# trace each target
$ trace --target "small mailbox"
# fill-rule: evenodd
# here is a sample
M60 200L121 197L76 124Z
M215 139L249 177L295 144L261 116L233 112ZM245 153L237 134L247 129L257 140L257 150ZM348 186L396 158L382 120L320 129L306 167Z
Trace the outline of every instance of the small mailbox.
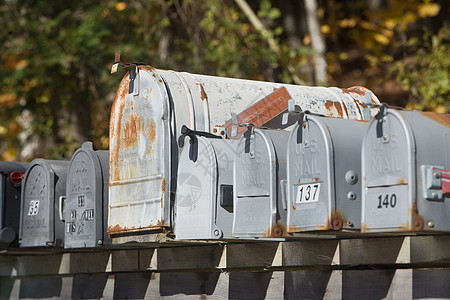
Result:
M20 202L22 178L29 164L17 162L2 162L0 164L0 242L0 249L10 246L14 246L16 238L19 232L20 208Z
M305 114L300 114L300 119L290 135L288 146L288 162L287 189L288 201L287 232L292 233L315 231L325 233L330 230L333 234L342 229L359 230L361 219L361 140L369 123L360 121L323 117Z
M189 131L183 126L179 144L182 149L179 161L177 178L178 182L175 204L175 237L180 240L193 239L226 239L231 238L231 234L233 219L233 162L235 153L234 144L238 140L226 140L212 134ZM186 135L190 137L189 144L185 144L184 140Z
M64 239L64 224L63 217L60 213L60 208L63 204L66 188L66 179L70 161L65 161L34 159L24 176L22 189L19 243L21 247L50 246L62 246Z
M362 215L362 232L409 232L424 231L429 233L450 231L450 223L448 219L450 212L450 197L447 188L446 170L450 170L450 115L415 111L403 111L392 109L382 106L377 116L371 121L363 140L362 151L362 176L363 180Z
M284 194L286 179L286 147L290 132L282 130L263 130L250 127L240 139L237 147L233 170L234 174L234 204L233 237L245 238L274 237L280 237L286 235L286 206Z
M94 247L104 245L110 245L111 241L106 234L108 203L109 157L109 151L94 151L91 142L85 142L80 149L77 150L72 157L67 177L65 210L65 248L71 248Z

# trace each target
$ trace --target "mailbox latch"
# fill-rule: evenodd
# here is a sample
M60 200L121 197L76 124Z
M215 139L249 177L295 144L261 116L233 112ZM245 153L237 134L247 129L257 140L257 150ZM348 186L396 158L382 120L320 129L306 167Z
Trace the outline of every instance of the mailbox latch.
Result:
M422 171L423 187L423 194L425 199L432 201L443 201L445 196L450 196L450 171L442 169L444 167L440 167L425 165L421 167Z
M184 147L184 141L186 136L190 137L189 159L194 162L196 162L198 157L198 141L197 136L201 136L209 138L214 138L221 139L221 137L207 132L195 131L190 129L185 125L183 125L181 129L181 134L178 140L179 147Z

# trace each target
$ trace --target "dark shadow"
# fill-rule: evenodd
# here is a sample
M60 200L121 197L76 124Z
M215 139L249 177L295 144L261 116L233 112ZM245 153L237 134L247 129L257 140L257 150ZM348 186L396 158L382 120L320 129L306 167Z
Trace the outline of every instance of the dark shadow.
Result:
M286 299L323 299L330 277L332 273L332 270L315 270L313 271L299 271L285 272L284 295Z
M438 299L446 299L450 298L450 269L413 269L413 299L431 299L429 298Z
M19 256L17 263L17 274L20 275L47 274L58 274L60 267L62 259L63 254L52 254L50 255L39 255Z
M14 285L15 279L11 278L7 278L3 277L0 281L0 299L10 299L11 297L11 293Z
M99 299L103 296L103 292L107 282L108 278L108 274L77 274L73 276L72 289L72 293L71 295L72 299Z
M393 278L395 273L395 268L390 270L344 270L342 273L342 299L363 299L367 300L374 299L384 299L387 295Z
M152 274L153 273L148 272L144 273L119 273L115 275L114 288L114 299L141 299L145 298L146 293Z
M19 298L43 298L60 297L62 288L62 278L59 276L47 276L43 277L25 277L21 279L20 288Z
M229 299L265 299L266 297L267 291L273 272L231 272L229 279Z
M214 293L220 274L219 272L198 272L194 273L188 272L166 273L165 272L160 274L160 296L169 296L178 294L191 295L211 295Z
M75 253L70 253L70 271L73 273L98 273L105 272L109 258L110 252L102 251L103 252L99 252Z

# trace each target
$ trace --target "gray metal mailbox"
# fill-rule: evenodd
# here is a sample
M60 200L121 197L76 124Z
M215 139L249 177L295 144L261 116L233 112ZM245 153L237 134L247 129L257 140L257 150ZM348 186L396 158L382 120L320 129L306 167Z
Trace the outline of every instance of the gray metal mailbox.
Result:
M178 184L175 202L175 237L182 240L191 239L224 239L231 238L231 234L233 218L233 162L235 153L234 144L238 140L227 140L207 134L188 131L183 127L179 143L182 148L180 156L177 176ZM189 135L189 144L184 141L186 135Z
M111 245L111 240L106 234L107 219L109 164L109 151L94 151L93 146L91 142L85 142L73 155L71 161L67 177L65 209L65 239L64 248L71 248L94 247L104 245Z
M287 232L292 233L311 231L323 232L330 231L334 233L342 229L359 230L361 219L361 145L362 139L369 122L323 117L305 114L301 114L298 123L291 133L288 145L288 160L287 191L288 199Z
M290 132L282 130L263 130L250 127L248 131L241 138L237 147L233 170L234 174L234 204L233 237L245 238L274 237L280 237L286 235L286 206L283 187L286 179L286 147Z
M176 139L180 134L181 125L185 125L195 130L225 135L226 124L230 119L230 113L233 112L259 115L259 109L246 111L250 107L281 87L286 89L285 97L274 105L280 112L287 108L287 101L292 97L298 106L316 113L345 118L367 119L377 111L369 108L366 102L378 104L378 99L366 89L358 87L347 89L299 86L267 82L225 78L161 70L142 65L130 65L130 72L125 75L117 90L116 97L111 109L110 128L110 163L108 231L114 239L114 244L134 240L134 236L170 230L172 223L173 195L177 187L177 182L171 179L176 175L179 154Z
M10 246L14 246L17 237L19 232L20 208L20 202L22 179L24 173L29 165L28 163L14 162L6 162L2 161L0 164L0 240L0 249Z
M24 176L22 188L19 243L21 247L50 246L62 246L64 241L64 222L62 217L59 212L65 195L67 174L70 162L65 161L34 159Z
M424 231L429 232L450 231L450 196L447 189L446 170L450 170L450 115L415 111L403 111L387 108L383 106L376 118L372 120L364 137L362 148L362 176L363 180L362 215L362 232L409 232Z

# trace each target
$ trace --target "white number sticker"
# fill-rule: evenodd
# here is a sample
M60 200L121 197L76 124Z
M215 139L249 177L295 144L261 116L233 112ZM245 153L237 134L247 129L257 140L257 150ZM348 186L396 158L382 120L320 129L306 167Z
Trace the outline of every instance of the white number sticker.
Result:
M30 201L30 202L28 214L29 216L33 216L38 214L39 210L39 200L34 200Z
M298 204L305 203L318 202L319 198L320 188L320 183L313 183L315 184L310 184L298 185L297 189L297 193L296 202Z

